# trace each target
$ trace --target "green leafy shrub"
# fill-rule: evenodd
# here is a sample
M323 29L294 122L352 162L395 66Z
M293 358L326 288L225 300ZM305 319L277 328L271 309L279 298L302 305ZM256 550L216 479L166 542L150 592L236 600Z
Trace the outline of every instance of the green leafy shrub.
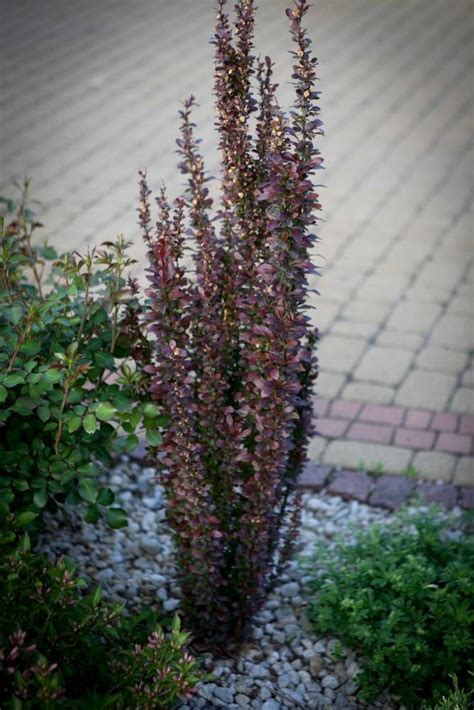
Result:
M19 206L10 200L1 197L0 232L0 414L0 544L14 544L22 530L31 526L45 508L83 502L86 507L86 519L93 523L103 514L111 528L126 525L126 512L115 506L112 490L97 485L100 464L110 464L112 451L131 451L138 443L137 431L144 427L150 445L157 446L161 440L160 427L164 422L156 405L146 398L147 377L140 366L147 361L149 347L139 325L141 306L137 297L138 288L133 280L125 281L124 271L132 262L127 253L127 244L120 238L82 256L75 252L59 257L49 244L36 245L36 234L41 225L27 205L27 184Z
M314 585L315 596L310 609L310 617L318 631L334 633L346 644L361 653L364 659L363 669L358 678L363 698L373 699L384 687L399 696L405 704L418 708L428 699L438 700L442 693L449 693L451 687L450 676L455 673L462 685L472 686L472 679L468 673L474 654L474 544L471 538L457 539L442 534L444 524L433 514L411 518L402 516L386 526L375 525L367 532L359 532L353 545L340 540L335 551L319 549L317 560L323 571L317 575Z
M84 580L76 576L74 566L63 558L53 565L43 556L30 554L28 538L25 534L15 552L0 559L0 706L7 709L56 707L73 708L169 708L177 699L189 694L200 677L196 662L185 650L188 634L181 632L177 616L167 634L156 624L156 616L150 612L131 617L125 616L120 605L111 606L102 602L99 587L83 595Z

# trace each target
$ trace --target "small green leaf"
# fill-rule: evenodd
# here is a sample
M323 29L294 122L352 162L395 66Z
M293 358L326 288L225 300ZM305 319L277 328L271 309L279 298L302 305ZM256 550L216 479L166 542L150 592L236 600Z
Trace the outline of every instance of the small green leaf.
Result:
M26 553L30 551L31 549L31 543L29 535L25 532L18 545L18 550L22 553Z
M100 511L97 507L96 505L92 505L88 507L86 512L84 518L87 523L93 524L97 523L100 518Z
M67 428L69 433L73 433L79 429L81 425L83 419L79 416L73 416L68 422Z
M115 496L113 492L108 488L101 488L98 495L97 499L97 503L104 506L109 506L115 501Z
M28 416L33 410L36 406L37 402L30 397L22 396L17 398L13 405L11 407L12 411L14 411L19 414L23 416Z
M113 529L117 529L128 526L128 522L127 518L126 511L121 508L109 508L106 514L106 521L109 527Z
M26 340L21 347L20 352L28 357L36 355L41 349L41 345L37 341L31 340Z
M88 414L84 419L82 423L83 425L84 430L89 434L94 434L97 429L97 422L96 417L92 414Z
M43 508L46 504L48 499L48 496L46 490L39 490L37 491L36 491L33 497L33 501L35 505L39 508Z
M151 446L160 446L162 442L162 436L160 432L155 430L148 430L146 433L146 438L148 442Z
M76 471L68 469L59 474L59 481L60 485L64 487L74 479L76 475Z
M32 522L38 517L38 513L31 511L25 511L18 514L15 519L15 525L18 527L26 526Z
M46 406L39 406L37 410L37 414L39 418L42 422L46 422L51 416L51 410Z
M100 587L101 586L96 586L92 591L88 597L89 600L93 606L97 606L100 602L102 597L102 591Z
M98 494L98 489L95 483L89 478L85 478L80 480L78 488L79 493L81 497L86 501L92 504L96 502Z
M144 406L143 410L143 414L147 417L153 418L159 416L160 412L160 410L158 406L152 403L148 403Z
M3 383L5 387L9 388L14 387L25 382L24 377L19 374L13 373L8 375L3 379Z
M8 392L6 388L2 385L0 385L0 403L3 403L6 399L8 395Z
M14 306L4 310L3 316L11 323L16 324L21 320L22 316L22 310L21 306Z
M108 402L101 402L98 406L95 413L97 418L102 421L107 421L113 418L116 414L116 410L114 406Z
M62 378L63 374L61 370L57 369L49 369L44 373L43 378L47 383L53 384L58 383Z

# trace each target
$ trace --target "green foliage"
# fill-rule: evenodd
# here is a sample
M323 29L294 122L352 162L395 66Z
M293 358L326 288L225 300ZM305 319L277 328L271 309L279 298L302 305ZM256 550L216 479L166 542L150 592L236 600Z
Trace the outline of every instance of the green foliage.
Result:
M458 687L458 681L456 676L452 676L453 682L453 688L447 695L442 697L435 705L427 710L468 710L472 707L471 702L474 692L473 690L466 692Z
M165 634L156 622L156 616L150 612L131 617L125 616L120 605L111 606L102 601L99 587L84 595L85 581L75 575L74 566L63 558L53 565L45 557L29 553L29 538L25 535L16 551L0 559L0 706L5 709L58 707L71 708L164 708L172 706L177 699L189 693L200 677L196 661L184 650L189 636L182 632L177 617L173 622L170 632Z
M27 204L28 182L18 207L12 200L0 198L0 400L0 458L2 462L0 481L0 545L14 544L25 527L30 528L39 522L42 510L68 504L84 504L86 520L93 522L103 515L111 528L126 525L125 511L114 507L114 494L96 482L102 464L110 464L112 452L129 452L137 446L139 430L146 431L149 444L159 446L164 419L156 406L146 401L147 377L139 365L147 361L148 345L138 326L141 312L136 283L124 280L124 270L133 263L127 254L128 244L120 238L82 256L76 252L59 257L49 244L36 246L34 242L40 224Z
M363 672L358 676L362 697L372 699L385 687L412 707L421 707L421 701L433 698L435 702L451 688L450 675L455 674L464 687L472 687L472 677L468 675L470 661L474 656L474 545L471 538L457 539L443 533L444 524L433 513L411 518L402 515L386 526L375 525L367 532L359 532L353 545L339 540L335 551L318 550L318 564L324 570L316 577L314 585L315 596L309 614L318 631L335 633L346 644L357 650L365 658Z

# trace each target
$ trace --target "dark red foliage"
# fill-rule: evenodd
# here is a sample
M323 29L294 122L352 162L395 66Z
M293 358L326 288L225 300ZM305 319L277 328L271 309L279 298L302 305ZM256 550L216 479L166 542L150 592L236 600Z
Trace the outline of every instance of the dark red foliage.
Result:
M149 256L149 317L154 355L146 370L151 375L151 393L171 420L158 460L168 498L168 518L176 537L185 611L198 636L220 642L242 635L251 616L259 607L275 574L290 553L298 525L298 504L292 489L305 461L312 420L312 386L318 371L314 353L317 336L307 316L307 274L315 270L308 255L317 238L312 232L320 205L312 177L322 162L314 142L322 127L318 117L315 64L301 20L308 9L307 0L297 0L287 12L293 42L295 103L287 117L277 105L270 58L260 61L253 56L254 0L239 0L235 6L236 20L232 29L224 0L219 0L215 36L215 95L222 166L220 207L214 211L191 117L194 98L187 100L181 113L180 169L189 181L185 195L170 205L163 189L156 201L160 216L153 227L145 174L141 180L140 221ZM194 246L195 278L188 278L183 260L184 243Z

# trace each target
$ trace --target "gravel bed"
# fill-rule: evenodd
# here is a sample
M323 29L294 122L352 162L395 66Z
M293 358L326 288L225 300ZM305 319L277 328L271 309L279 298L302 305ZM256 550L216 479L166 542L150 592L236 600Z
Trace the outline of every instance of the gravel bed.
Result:
M357 698L358 659L352 651L342 650L342 657L335 653L336 639L317 636L305 617L309 576L297 558L289 564L253 625L253 638L242 650L239 657L223 660L204 655L203 664L214 676L213 682L200 684L197 695L180 706L180 710L225 707L230 709L287 710L294 708L398 708L388 697L368 706ZM102 586L105 599L126 602L128 608L138 610L142 605L159 606L170 613L180 608L173 555L173 543L164 522L164 498L162 488L153 481L155 471L124 460L111 473L108 484L115 491L117 503L128 511L129 523L127 528L112 532L102 524L90 525L81 522L74 510L47 519L45 532L39 542L39 548L53 557L64 554L76 561L80 572ZM353 531L390 518L390 513L354 501L350 502L324 494L305 494L300 551L304 555L312 552L316 543L323 541L326 546L334 546L334 535L341 533L349 540Z

